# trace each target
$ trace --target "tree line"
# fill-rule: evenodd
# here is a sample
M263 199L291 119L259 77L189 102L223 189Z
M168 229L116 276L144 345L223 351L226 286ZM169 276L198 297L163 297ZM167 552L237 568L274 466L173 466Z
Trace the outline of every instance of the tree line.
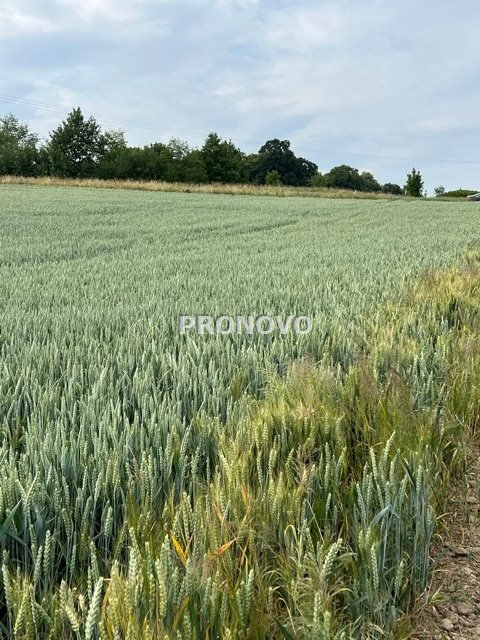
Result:
M53 176L65 178L88 178L130 180L154 180L172 182L205 183L243 183L334 188L419 196L423 195L423 181L419 172L413 169L404 187L393 183L380 184L370 172L362 172L347 165L336 166L323 175L314 162L295 155L288 140L270 139L254 154L243 153L231 140L222 139L215 131L209 134L200 148L192 148L184 141L174 137L167 143L157 142L142 147L128 146L123 130L104 130L93 116L86 118L80 108L74 108L42 145L39 136L30 131L29 126L10 113L0 119L0 175L35 176Z

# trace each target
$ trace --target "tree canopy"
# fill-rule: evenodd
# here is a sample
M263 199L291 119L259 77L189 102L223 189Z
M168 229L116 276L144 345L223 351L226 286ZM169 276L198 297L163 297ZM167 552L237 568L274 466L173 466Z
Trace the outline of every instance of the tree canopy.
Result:
M266 142L259 150L258 154L252 159L250 173L250 177L252 181L260 184L266 183L266 177L275 170L278 174L282 184L297 186L305 186L309 185L311 180L318 172L318 168L316 164L300 157L296 157L290 146L290 141L275 138Z
M393 183L385 183L382 187L382 192L387 194L398 195L403 195L404 192L402 187L400 185Z
M46 148L50 166L51 174L63 177L81 178L94 177L102 160L108 157L112 157L124 150L126 146L123 133L116 131L111 131L104 133L94 117L85 118L80 108L74 108L67 117L51 134Z
M404 188L406 196L415 197L421 197L423 194L423 188L424 184L423 179L420 172L413 168L411 173L407 174L407 180Z
M0 119L0 175L15 175L34 176L38 174L39 170L39 165L38 136L30 132L28 125L20 121L12 114L8 114Z
M217 133L211 132L207 137L200 151L205 171L207 182L237 183L243 181L244 155L231 141L223 140L219 137Z
M199 183L245 183L276 185L321 187L371 192L381 192L398 195L405 193L412 196L421 196L423 191L423 178L415 168L409 173L404 187L392 183L380 184L371 172L359 170L346 164L336 166L322 175L315 163L294 153L289 140L276 138L268 139L256 153L246 154L230 140L221 138L217 132L210 132L201 147L193 148L184 140L173 138L166 142L156 142L142 147L127 145L123 131L102 129L94 116L86 117L78 106L70 112L42 145L38 136L30 131L28 125L9 114L0 119L0 175L49 175L71 178L84 178L150 180Z

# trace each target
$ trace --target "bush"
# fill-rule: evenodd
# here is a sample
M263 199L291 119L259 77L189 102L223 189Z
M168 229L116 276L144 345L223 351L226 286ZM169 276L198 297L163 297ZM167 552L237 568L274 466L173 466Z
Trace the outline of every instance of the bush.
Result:
M387 183L382 186L382 192L384 193L396 195L403 195L403 190L401 186L397 184L393 183Z
M323 175L319 172L311 178L310 182L310 186L313 187L317 188L321 188L325 187L324 179Z
M358 169L345 165L340 165L332 168L324 177L325 187L332 188L362 191L362 187L363 183L362 178L359 173Z
M445 197L460 198L465 198L470 195L474 195L478 192L474 190L460 189L456 189L458 190L448 191L450 192L445 192Z
M282 182L281 177L278 171L276 170L271 170L269 171L268 171L265 177L265 185L274 186L278 186L282 185Z

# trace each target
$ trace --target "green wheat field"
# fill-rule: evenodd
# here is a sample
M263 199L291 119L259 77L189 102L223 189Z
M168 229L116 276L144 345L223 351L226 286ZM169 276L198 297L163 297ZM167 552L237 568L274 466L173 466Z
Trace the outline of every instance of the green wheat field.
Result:
M432 546L452 483L464 470L467 451L480 423L480 206L469 202L271 197L1 185L0 196L0 639L174 640L258 638L338 640L408 637L428 583ZM181 315L309 315L314 325L310 334L179 335L178 320Z

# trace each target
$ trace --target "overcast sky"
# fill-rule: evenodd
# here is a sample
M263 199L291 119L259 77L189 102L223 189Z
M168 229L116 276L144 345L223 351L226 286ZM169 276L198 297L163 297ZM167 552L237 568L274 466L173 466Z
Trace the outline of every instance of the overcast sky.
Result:
M45 137L73 106L81 106L86 114L94 113L105 128L124 128L129 144L145 144L178 136L199 147L208 132L214 130L248 152L256 151L269 137L291 139L293 151L316 162L322 172L341 162L373 172L380 181L404 183L406 172L414 166L421 170L430 194L435 186L480 188L480 3L476 0L325 0L292 2L267 0L0 0L0 114L12 112L31 123L33 129Z

